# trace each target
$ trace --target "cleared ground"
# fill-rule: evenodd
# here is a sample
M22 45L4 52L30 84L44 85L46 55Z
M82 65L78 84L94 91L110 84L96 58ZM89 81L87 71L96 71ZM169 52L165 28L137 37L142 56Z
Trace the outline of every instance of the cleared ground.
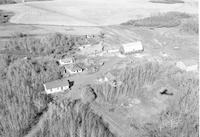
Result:
M90 0L57 0L53 1L33 2L22 3L14 5L0 5L0 9L14 12L16 15L9 20L13 23L32 24L41 24L58 25L81 26L94 26L119 24L127 20L140 18L159 13L161 12L176 11L192 13L197 13L198 9L196 6L192 5L194 2L188 2L168 5L155 3L152 3L147 0L116 0L118 1L112 0L94 0L96 1Z

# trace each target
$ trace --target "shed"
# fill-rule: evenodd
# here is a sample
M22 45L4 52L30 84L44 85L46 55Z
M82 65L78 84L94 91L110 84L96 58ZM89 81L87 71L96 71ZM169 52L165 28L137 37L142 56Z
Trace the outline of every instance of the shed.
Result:
M60 59L59 62L60 65L66 65L74 63L74 58L70 57L62 59Z
M43 83L44 87L44 88L47 94L50 94L59 92L63 92L68 89L69 89L69 85L70 87L69 82L67 79L60 79L58 80L57 80L45 83L44 85Z
M78 65L70 65L72 66L67 66L65 67L67 71L71 74L80 73L78 72L83 72L84 69L82 68Z
M120 51L123 55L124 54L136 53L144 51L143 45L142 45L141 41L138 41L134 42L125 44L124 43L120 49Z
M112 81L116 79L115 75L114 77L109 71L105 76L105 81Z

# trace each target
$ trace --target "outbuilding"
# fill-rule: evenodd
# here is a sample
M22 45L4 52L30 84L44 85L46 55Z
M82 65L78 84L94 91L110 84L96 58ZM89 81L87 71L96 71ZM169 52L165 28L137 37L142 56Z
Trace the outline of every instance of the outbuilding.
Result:
M120 52L123 54L125 54L138 53L144 51L143 45L142 45L141 41L135 41L137 42L126 43L128 44L123 44L121 48L120 47Z
M63 92L68 89L70 88L69 81L66 79L60 79L58 80L57 80L45 83L44 85L43 83L44 87L44 88L47 94L51 94L59 92Z
M77 65L69 65L71 66L66 66L65 68L70 74L74 74L78 73L83 72L84 69Z
M70 57L62 59L61 60L60 58L59 63L61 66L66 65L73 64L74 62L74 58Z

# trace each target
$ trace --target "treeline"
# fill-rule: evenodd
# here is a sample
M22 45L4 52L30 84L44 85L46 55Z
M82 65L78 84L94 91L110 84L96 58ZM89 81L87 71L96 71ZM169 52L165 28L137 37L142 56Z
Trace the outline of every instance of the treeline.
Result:
M80 35L82 36L76 35L66 35L58 33L54 34L47 34L49 35L39 37L29 36L26 34L20 33L16 33L18 34L14 34L12 39L8 41L5 45L5 52L11 53L16 54L14 53L30 56L51 56L55 58L61 58L62 56L75 54L75 51L79 50L76 48L79 47L81 45L98 42L102 40L101 39L100 35L96 35L93 37L88 38L86 35Z
M146 62L142 64L137 66L132 67L128 67L121 72L118 77L122 83L122 85L117 87L114 87L107 83L105 83L101 85L97 84L98 85L94 85L94 88L97 93L98 98L101 98L102 101L112 102L116 102L120 97L125 96L136 96L139 94L140 94L141 89L144 84L153 84L153 81L154 83L156 79L159 79L162 74L163 69L159 64L150 62Z
M158 81L165 81L165 84L174 88L173 97L168 101L169 105L166 110L161 113L158 118L158 122L154 122L146 124L137 123L137 121L133 121L132 125L137 128L137 130L140 134L141 137L145 136L158 137L164 136L167 137L183 137L181 136L197 137L199 133L198 126L199 128L198 119L198 115L199 105L198 107L199 86L198 88L199 79L192 74L193 73L188 73L180 70L170 65L160 65L156 63L150 63L143 63L134 67L128 67L120 74L120 78L123 83L120 87L113 87L106 83L101 85L93 85L98 97L98 101L102 102L113 103L117 103L118 99L125 97L141 97L145 98L146 95L151 97L154 96L156 91L147 92L147 90L142 90L143 86L147 85L151 86Z
M115 137L115 135L110 132L108 126L108 124L105 124L101 117L100 117L95 114L94 114L89 105L90 104L82 104L79 100L73 101L66 101L66 100L60 103L59 103L53 107L52 112L48 113L48 115L46 119L43 124L41 124L40 130L32 137L65 137L63 136L70 137Z
M14 0L0 0L0 4L13 4L17 2Z
M184 1L180 0L150 0L150 2L154 3L158 3L171 4L184 3Z
M175 27L181 24L181 20L187 18L191 17L191 16L185 13L177 12L169 12L165 13L156 15L152 15L152 16L141 19L135 20L131 20L127 22L120 24L123 25L130 25L140 27L154 27L158 28L165 27L169 28L170 27Z
M184 32L186 32L192 34L199 34L199 25L198 18L194 18L196 17L189 19L184 23L181 25L180 30Z

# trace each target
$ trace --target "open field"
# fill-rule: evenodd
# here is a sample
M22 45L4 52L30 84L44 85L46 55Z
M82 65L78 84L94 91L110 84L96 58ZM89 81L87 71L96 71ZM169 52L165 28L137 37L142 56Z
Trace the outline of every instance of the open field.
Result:
M24 3L20 3L16 5L4 5L0 6L0 10L9 10L17 14L10 20L12 23L31 24L39 24L60 25L83 26L95 26L104 25L119 24L125 21L132 19L136 19L146 17L159 12L178 11L182 12L183 11L189 13L197 13L197 7L191 6L188 2L175 4L171 5L166 5L168 6L162 4L152 3L147 0L127 0L109 1L103 0L105 1L80 0L76 1L70 0L54 0L56 1L33 2Z

